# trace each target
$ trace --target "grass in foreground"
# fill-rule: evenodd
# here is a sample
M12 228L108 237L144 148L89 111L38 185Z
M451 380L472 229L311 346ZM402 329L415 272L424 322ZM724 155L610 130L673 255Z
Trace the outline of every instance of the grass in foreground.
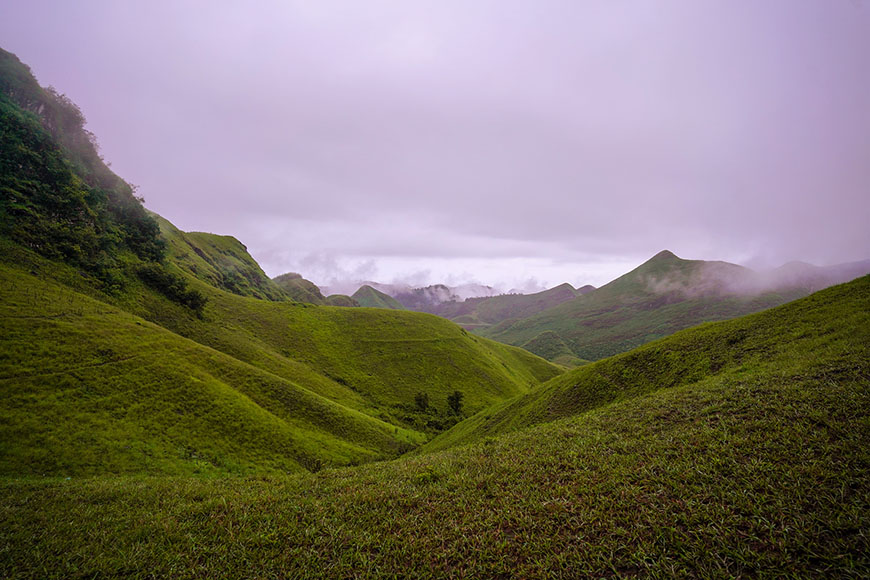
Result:
M564 420L449 452L309 475L215 479L177 478L102 478L45 482L5 480L0 488L0 575L11 578L132 577L565 577L866 577L870 570L870 473L867 369L832 368L810 376L765 375L707 379L693 385L660 391Z

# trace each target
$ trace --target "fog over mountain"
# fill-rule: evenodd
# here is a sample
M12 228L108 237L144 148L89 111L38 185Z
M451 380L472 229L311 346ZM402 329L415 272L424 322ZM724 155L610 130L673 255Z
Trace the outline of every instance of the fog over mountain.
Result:
M432 1L208 3L8 0L0 5L0 39L37 74L80 105L114 170L138 185L147 205L185 230L230 234L243 241L270 277L292 270L323 286L346 280L378 280L414 285L473 283L532 291L562 283L602 285L666 246L678 254L769 269L794 260L827 265L866 259L870 248L870 145L870 6L854 1L663 0L653 3L493 0L472 2Z

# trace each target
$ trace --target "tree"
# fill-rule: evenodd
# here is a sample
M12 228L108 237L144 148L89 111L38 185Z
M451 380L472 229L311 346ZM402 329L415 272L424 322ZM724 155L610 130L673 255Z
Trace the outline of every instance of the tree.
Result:
M421 411L427 411L429 404L429 398L427 393L423 392L418 392L415 396L415 403L417 407Z
M453 394L448 395L447 400L448 406L452 413L456 415L461 415L462 405L463 393L457 390L452 393Z

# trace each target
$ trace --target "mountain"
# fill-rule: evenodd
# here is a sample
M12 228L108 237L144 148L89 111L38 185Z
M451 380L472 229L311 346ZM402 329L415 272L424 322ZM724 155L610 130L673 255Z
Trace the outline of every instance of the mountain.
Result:
M325 298L325 305L341 307L359 307L360 305L353 297L340 294L331 294Z
M870 524L867 447L870 344L870 279L864 278L766 312L692 329L559 377L529 394L481 413L434 440L422 450L445 449L382 463L302 475L236 478L110 477L0 481L5 554L0 571L11 577L131 576L216 577L549 577L559 570L569 577L864 577L870 568L865 530Z
M305 279L299 273L285 273L274 278L273 281L291 298L296 301L301 302L318 305L322 305L326 303L326 298L315 284Z
M622 352L675 332L704 322L727 319L769 308L809 294L812 290L851 279L856 271L867 273L866 262L827 268L793 266L782 271L759 273L744 267L724 262L681 259L669 251L662 251L638 268L591 292L519 320L510 320L475 331L484 336L512 345L564 344L571 355L580 359L595 360ZM563 358L567 353L559 346L552 351ZM546 346L533 352L549 352L554 347Z
M377 290L371 286L367 285L363 285L354 293L352 297L359 305L364 307L381 308L399 310L405 309L399 302L390 296Z
M492 295L493 289L487 286L451 287L439 284L421 288L415 288L371 283L361 287L353 297L363 296L359 303L364 306L399 308L434 314L451 320L466 329L475 331L510 320L527 317L594 290L592 286L585 286L578 290L566 283L535 294L510 294ZM462 299L458 292L470 293L475 291L484 295ZM563 357L562 363L578 360L569 350L567 358ZM370 292L376 292L380 298L369 298ZM391 306L385 306L385 299L390 299Z
M324 296L319 288L313 283L305 279L299 273L286 273L275 278L274 281L283 291L288 296L294 300L310 304L319 305L345 307L357 307L361 305L353 298L349 296L338 294L332 294L328 296Z
M418 313L368 309L320 307L293 301L281 286L268 278L240 241L228 236L184 232L144 209L132 188L104 167L78 109L63 97L39 87L26 67L8 52L0 54L0 198L0 393L0 476L69 476L111 474L234 474L306 471L393 457L419 444L468 414L525 391L558 374L561 370L522 350L472 336L446 320ZM349 296L329 296L326 303L357 305ZM447 403L457 392L463 401L458 410Z
M478 298L469 298L462 302L444 302L433 308L432 313L448 318L468 329L480 329L509 320L523 318L573 299L589 290L578 291L569 284L565 283L553 288L533 294L508 294ZM586 285L585 289L592 288Z

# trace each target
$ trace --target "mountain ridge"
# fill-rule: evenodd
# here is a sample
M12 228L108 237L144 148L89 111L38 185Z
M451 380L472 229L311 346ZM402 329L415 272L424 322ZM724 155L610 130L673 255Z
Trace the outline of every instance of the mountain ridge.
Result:
M784 276L768 272L760 273L738 265L720 261L684 260L668 250L663 250L639 266L596 290L519 320L510 320L475 331L483 336L518 346L532 342L545 331L550 342L557 338L567 345L572 355L581 359L595 360L626 351L650 341L703 322L727 319L769 308L809 294L815 290L852 279L854 273L870 273L870 262L859 262L823 268L815 267L797 276Z

